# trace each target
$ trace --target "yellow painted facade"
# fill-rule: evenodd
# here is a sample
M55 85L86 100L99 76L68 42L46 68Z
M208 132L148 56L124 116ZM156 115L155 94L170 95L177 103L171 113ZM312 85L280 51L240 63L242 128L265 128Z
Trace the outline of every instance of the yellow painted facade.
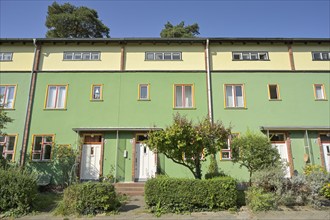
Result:
M125 70L159 70L193 70L191 71L205 70L205 64L204 45L200 44L162 44L150 44L132 45L128 44L125 49L126 55L125 53L126 61L125 66ZM158 61L154 60L145 60L145 52L182 52L182 60L177 60L173 61L167 60Z
M42 71L77 71L82 70L86 71L90 70L101 71L116 71L120 70L121 48L119 45L93 44L78 44L56 45L46 44L42 46L40 60L39 69ZM101 52L100 60L77 61L73 60L63 60L64 52L76 52L74 51L85 52Z
M318 44L295 44L292 46L293 52L294 61L296 69L297 70L329 70L330 72L330 61L314 61L312 58L312 52L330 51L330 44L324 44L324 43L320 45Z
M0 52L13 52L12 61L6 61L0 62L0 71L30 71L32 70L34 55L34 46L32 45L28 45L16 44L12 45L8 44L2 44L4 45L0 45Z
M226 44L216 45L214 44L210 46L211 70L217 71L218 70L291 70L290 62L289 58L288 47L284 43L282 44L270 45L272 44L248 44L238 43L236 44ZM268 52L269 60L265 61L261 60L245 60L233 61L232 52L251 52L249 51Z

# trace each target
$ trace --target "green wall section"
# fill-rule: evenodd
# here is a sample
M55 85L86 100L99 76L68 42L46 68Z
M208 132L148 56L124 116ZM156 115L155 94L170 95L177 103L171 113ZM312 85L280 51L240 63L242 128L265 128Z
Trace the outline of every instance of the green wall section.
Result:
M8 134L18 134L16 148L15 158L15 162L20 162L20 153L22 146L26 113L30 82L31 78L31 73L27 73L13 72L8 73L0 72L0 84L6 84L17 85L16 90L16 96L14 109L6 110L4 111L8 112L8 116L15 120L11 123L7 123L5 131Z

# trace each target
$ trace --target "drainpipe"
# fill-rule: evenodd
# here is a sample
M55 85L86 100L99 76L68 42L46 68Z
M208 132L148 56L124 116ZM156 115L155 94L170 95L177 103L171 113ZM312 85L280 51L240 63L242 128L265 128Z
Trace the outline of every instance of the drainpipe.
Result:
M308 150L308 154L310 159L311 164L313 165L315 164L314 162L314 158L310 143L308 132L308 130L305 130L306 142L307 146L306 146Z
M209 39L207 39L206 42L206 64L207 82L207 91L208 109L208 116L211 123L213 123L213 116L212 101L211 86L211 82L210 65L209 48Z
M23 140L21 153L20 158L20 166L24 166L27 146L31 121L31 117L33 102L35 90L35 86L36 82L38 68L40 53L40 47L37 43L36 39L33 39L33 43L35 47L34 50L34 57L32 69L31 73L31 77L29 95L27 105L26 115L24 129Z
M118 182L117 181L117 169L118 163L117 165L118 160L118 156L119 140L119 130L117 130L116 137L116 152L115 156L116 154L115 161L115 176L114 183Z

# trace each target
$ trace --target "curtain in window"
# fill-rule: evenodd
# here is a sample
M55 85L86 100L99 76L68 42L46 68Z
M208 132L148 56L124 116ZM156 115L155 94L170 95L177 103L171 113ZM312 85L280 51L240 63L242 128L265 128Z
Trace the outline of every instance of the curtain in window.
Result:
M48 108L55 108L56 91L56 87L54 86L50 86L48 89L48 94L46 106Z
M316 99L323 99L323 94L322 87L320 86L315 86L315 89Z
M182 86L176 86L175 97L176 95L175 100L176 100L175 107L183 107L182 98L183 94L182 93Z
M244 107L244 103L243 96L242 87L240 86L235 86L236 100L236 107Z
M192 87L190 86L185 86L185 107L192 107Z
M10 86L9 88L8 86L7 93L7 100L6 104L7 104L6 108L13 108L14 96L15 88L14 86Z
M232 86L226 86L226 107L234 107L233 101L233 97Z
M59 87L57 102L57 108L64 108L65 106L66 87L64 86L60 86L62 87Z

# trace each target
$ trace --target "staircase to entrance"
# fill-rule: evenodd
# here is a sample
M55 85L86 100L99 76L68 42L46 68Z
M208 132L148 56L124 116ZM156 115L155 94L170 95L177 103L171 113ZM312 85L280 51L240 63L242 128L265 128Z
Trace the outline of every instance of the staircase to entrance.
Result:
M133 196L140 196L144 195L144 189L145 183L143 182L136 182L134 183L118 183L114 184L117 193Z

